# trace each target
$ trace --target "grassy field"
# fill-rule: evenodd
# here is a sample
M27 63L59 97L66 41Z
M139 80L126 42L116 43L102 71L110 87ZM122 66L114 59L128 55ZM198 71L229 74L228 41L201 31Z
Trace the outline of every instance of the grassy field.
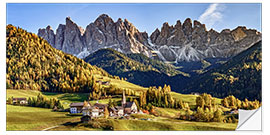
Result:
M212 123L203 122L199 122L185 121L174 119L168 119L160 117L156 117L156 118L149 120L129 120L109 119L109 120L113 128L113 130L118 131L131 131L129 130L135 131L139 131L143 130L150 131L170 131L187 130L194 131L201 130L205 131L214 130L233 130L236 128L237 124L222 123L210 122ZM101 130L99 129L95 129L87 127L83 124L76 124L76 126L72 125L73 126L61 126L50 130Z
M53 112L49 109L30 107L7 105L7 130L42 130L51 127L55 127L47 130L102 130L100 129L95 129L87 127L80 123L78 123L80 121L80 116L72 116L68 115L68 112ZM113 130L233 130L237 127L237 123L233 123L197 122L178 120L180 110L176 109L166 108L160 108L156 107L156 111L160 114L161 117L148 116L152 119L150 121L144 120L129 120L109 119L113 125ZM74 102L81 102L87 99L89 93L54 93L42 92L30 90L12 90L10 89L6 91L7 93L7 97L36 97L40 93L48 98L55 98L60 99L66 109L69 107L69 103ZM195 105L196 95L185 95L172 92L173 97L180 99L180 98L184 101ZM99 100L99 103L108 103L108 98L103 100ZM121 101L121 98L112 98L116 101ZM65 123L77 123L72 125L65 125ZM92 105L97 101L91 101ZM219 103L221 99L217 99Z
M113 120L114 126L114 130L166 130L164 131L169 130L233 130L236 128L236 124L232 124L216 123L195 122L186 121L167 119L163 119L165 120L153 120L149 121L141 120Z
M48 130L102 130L100 129L95 129L83 126L84 125L79 124L75 126L65 125L65 123L78 123L80 120L80 116L70 116L65 112L53 112L49 109L38 108L30 107L7 105L7 130L42 130L51 127L58 126ZM209 123L205 122L195 122L179 120L171 118L159 117L155 117L151 116L151 121L143 120L127 120L109 119L113 124L114 130L234 130L238 124L224 123L217 123L213 122Z
M186 94L182 94L174 92L171 92L172 97L178 99L183 99L181 100L190 104L188 105L196 105L196 97L198 97L198 95ZM218 98L214 98L216 103L217 104L221 104L221 100L223 99Z
M27 98L32 97L36 97L39 93L46 97L47 98L55 98L61 100L62 103L65 109L68 108L69 108L69 104L75 102L82 102L88 100L89 93L59 93L47 92L43 92L31 90L17 90L10 89L6 90L7 94L7 98L12 97L23 97ZM100 103L107 104L109 101L109 99L101 99L103 100L98 100L98 102ZM117 102L121 101L121 98L113 98L112 101L116 101ZM93 100L89 102L92 104L95 104L97 101L97 100Z
M32 97L36 97L39 93L46 97L47 98L55 98L61 100L62 104L63 104L64 108L68 108L70 103L75 102L82 102L86 100L88 100L89 93L59 93L47 92L43 92L31 90L18 90L8 89L7 91L6 89L7 97L7 98L12 97L26 97L24 98Z
M7 113L6 119L7 117L6 123L7 121L7 127L6 129L10 131L11 130L42 130L46 128L58 125L67 122L80 120L80 116L69 116L67 112L53 112L49 109L30 107L19 106L7 105Z
M98 80L105 81L109 81L110 83L111 84L116 86L117 88L130 89L138 91L142 91L147 90L147 88L131 83L127 81L120 80L114 79L111 78L98 75L95 75L95 78Z

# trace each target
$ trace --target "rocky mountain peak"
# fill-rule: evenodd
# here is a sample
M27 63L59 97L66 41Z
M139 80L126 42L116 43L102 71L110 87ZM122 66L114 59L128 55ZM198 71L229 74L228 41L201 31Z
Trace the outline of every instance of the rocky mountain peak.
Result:
M223 30L222 30L220 34L230 34L231 32L231 30L229 29L225 29Z
M165 59L171 61L196 61L205 58L226 57L230 57L235 55L251 46L253 44L261 39L261 34L255 30L245 28L247 27L240 26L233 30L227 29L222 30L220 33L212 29L211 28L208 32L205 25L196 20L193 21L193 25L190 18L187 18L182 25L179 19L176 23L174 27L169 25L167 22L162 25L161 32L158 31L158 29L153 32L150 37L152 44L158 46L158 50Z
M189 18L187 18L184 22L182 28L183 29L183 33L185 34L187 39L190 40L191 40L192 28L192 20Z
M157 43L156 42L157 37L160 35L160 32L158 28L156 29L155 30L152 34L151 33L150 39L153 43Z
M205 24L201 24L199 21L195 20L194 19L193 25L194 25L193 29L200 29L204 31L206 31L206 27Z
M49 24L46 28L47 31L52 30L52 28Z
M180 20L177 20L176 25L174 27L177 29L182 29L182 25Z
M121 52L128 53L142 53L148 56L150 55L150 50L143 44L147 44L148 34L145 32L141 32L131 23L126 19L123 21L120 17L115 23L112 18L105 14L101 14L93 23L91 23L87 26L85 30L72 21L70 17L66 17L66 24L64 25L60 24L57 29L55 36L54 42L51 42L51 45L58 49L60 49L65 52L76 56L82 58L90 54L91 53L96 51L101 48L112 48ZM40 32L39 36L43 37L47 37L47 34L44 32Z
M38 35L41 35L41 37L48 41L49 44L55 44L55 36L54 32L49 24L45 29L43 28L44 29L39 29L38 31Z
M75 24L71 19L71 17L66 17L66 25L74 25Z

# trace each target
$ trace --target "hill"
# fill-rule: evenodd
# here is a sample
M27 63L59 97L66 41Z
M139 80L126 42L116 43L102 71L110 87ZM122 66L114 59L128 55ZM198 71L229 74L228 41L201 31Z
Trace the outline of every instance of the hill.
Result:
M255 100L253 99L261 100L261 93L262 89L261 85L262 73L261 75L262 67L262 59L261 40L248 49L242 52L226 62L219 67L211 70L203 74L188 84L184 91L185 93L194 92L198 92L202 93L205 92L210 94L216 97L224 97L230 95L235 95L237 98L242 99Z
M92 89L93 83L93 75L110 76L107 72L100 68L91 65L87 63L80 59L68 54L54 48L45 40L32 33L30 33L20 28L17 28L11 25L6 25L6 66L6 79L7 89L27 89L44 91L57 92L88 92Z
M116 75L125 78L130 82L139 85L147 87L150 86L162 86L166 84L172 85L173 82L172 78L176 78L184 79L188 78L189 75L180 71L177 70L174 66L167 64L161 62L156 60L153 60L141 54L129 54L127 55L116 51L112 49L100 49L94 53L87 56L84 60L89 63L105 70L109 73L113 75ZM172 88L174 88L173 85ZM175 77L170 77L173 76Z
M134 53L130 53L132 54L127 54L127 58L128 57L145 65L154 67L155 68L161 72L167 74L168 76L172 76L180 74L184 76L189 76L189 75L185 73L178 70L176 69L178 68L170 64L166 64L158 60L155 60L148 57L142 54Z

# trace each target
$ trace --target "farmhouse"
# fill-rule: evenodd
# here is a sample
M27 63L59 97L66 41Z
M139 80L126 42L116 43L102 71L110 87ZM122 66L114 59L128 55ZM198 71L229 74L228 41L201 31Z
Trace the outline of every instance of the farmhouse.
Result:
M84 102L78 102L76 103L71 103L70 106L70 113L82 113L84 105ZM86 103L90 105L88 106L91 106L89 102Z
M90 116L91 110L91 104L85 101L82 109L83 116Z
M106 82L102 82L102 85L106 85L109 86L110 84L110 82L108 81L104 81Z
M113 107L109 108L110 115L111 117L114 116L123 116L124 114L124 110L122 106L115 106L117 107Z
M104 82L99 80L95 82L101 85L105 85L109 86L110 84L110 82L108 81L104 81Z
M200 93L196 92L191 92L191 95L200 95Z
M26 98L12 98L13 105L14 104L19 104L24 105L28 103Z

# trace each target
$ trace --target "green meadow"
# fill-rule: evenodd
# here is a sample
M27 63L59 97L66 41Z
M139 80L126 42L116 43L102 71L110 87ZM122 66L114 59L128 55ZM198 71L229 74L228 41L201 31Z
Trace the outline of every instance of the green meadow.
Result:
M7 130L69 130L101 130L103 129L89 127L84 124L80 123L80 116L76 115L71 115L67 112L54 112L50 109L31 107L7 105ZM132 119L127 120L123 119L114 119L110 118L108 119L112 125L113 129L111 130L165 130L163 131L172 130L233 130L237 127L237 123L229 123L207 122L202 122L186 121L177 119L179 116L180 110L176 109L166 108L162 108L156 107L156 111L160 114L159 118L154 116L145 114L145 116L136 115L131 117ZM87 99L89 93L62 93L42 92L30 90L12 90L10 89L6 91L7 93L7 97L36 97L40 93L47 98L56 98L60 100L63 104L65 108L68 108L70 103L75 102L81 102ZM191 104L195 104L196 95L188 95L173 93L173 96ZM99 100L99 103L108 103L108 98L103 100ZM111 100L119 101L122 99L120 98L114 98ZM150 120L141 120L141 118L150 118ZM92 104L97 101L91 101ZM102 120L103 118L99 119Z

